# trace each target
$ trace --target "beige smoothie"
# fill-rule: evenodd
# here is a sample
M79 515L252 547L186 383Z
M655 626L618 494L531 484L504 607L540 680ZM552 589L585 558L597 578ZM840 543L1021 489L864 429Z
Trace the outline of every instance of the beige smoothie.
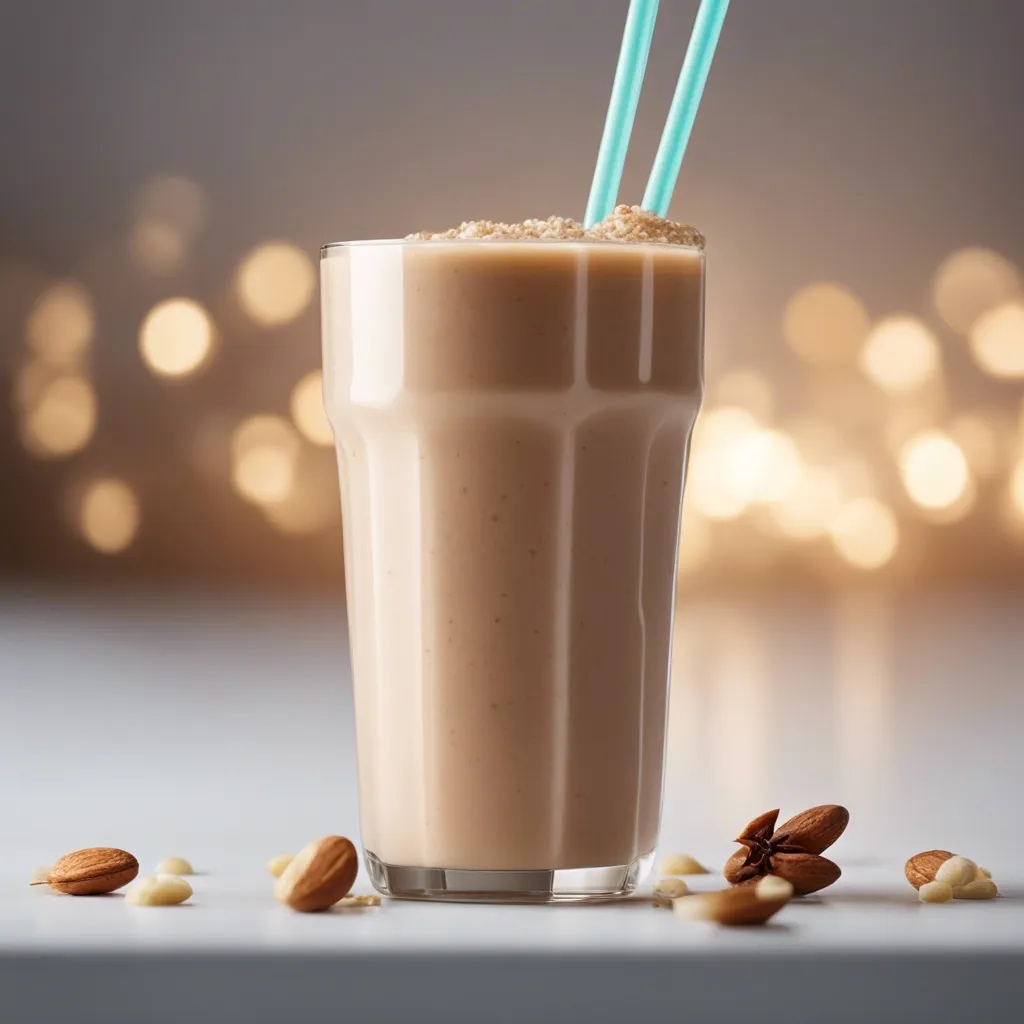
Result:
M554 220L489 231L470 225L439 236L325 247L322 261L325 397L337 442L341 482L348 609L355 687L362 839L375 885L398 894L475 897L490 887L509 898L610 895L631 890L654 850L659 828L679 519L688 441L702 392L703 252L673 236L633 231L628 218L602 235Z

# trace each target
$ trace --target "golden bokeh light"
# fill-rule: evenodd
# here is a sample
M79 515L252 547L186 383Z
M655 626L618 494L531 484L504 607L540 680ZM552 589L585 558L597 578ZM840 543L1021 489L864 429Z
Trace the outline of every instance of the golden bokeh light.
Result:
M232 463L232 481L238 493L247 500L258 505L273 505L285 502L295 486L297 460L301 443L296 432L284 417L268 414L251 417L238 425L231 438Z
M952 438L940 431L924 431L909 439L899 452L899 467L905 489L915 503L926 509L945 509L953 506L963 498L970 484L970 472L964 452Z
M339 496L336 463L332 454L320 451L313 451L307 448L300 455L295 466L293 487L287 497L281 502L262 505L263 513L271 524L283 534L300 535L314 533L335 522L339 513Z
M919 388L938 374L941 363L940 349L934 333L919 319L905 314L886 317L873 327L860 353L859 362L862 370L874 383L887 392L900 393Z
M743 513L749 502L732 488L728 466L729 458L746 439L760 431L760 425L754 416L745 409L732 406L724 406L701 413L695 426L686 486L687 499L693 504L695 510L710 519L721 520L735 519Z
M1019 519L1024 520L1024 457L1014 467L1010 476L1008 492L1012 511Z
M46 388L56 377L61 375L60 371L37 358L25 362L17 371L14 378L12 390L13 403L17 411L23 415L29 412L37 406Z
M874 498L860 497L844 504L829 526L829 534L832 545L843 560L858 568L869 570L880 568L890 561L895 553L899 542L899 527L895 516L889 508Z
M811 540L825 535L842 506L844 489L842 482L836 475L822 467L812 466L805 468L796 487L783 499L773 504L770 509L772 517L779 531L788 538L799 541Z
M960 333L967 333L978 317L995 307L1021 294L1021 282L1019 273L1012 263L994 251L978 247L970 247L953 252L938 268L933 283L933 300L938 313L949 326Z
M949 424L948 431L950 436L964 452L971 472L981 479L991 478L999 472L1001 460L1001 443L997 428L989 419L979 414L965 413L954 418Z
M678 570L681 575L693 572L709 561L712 547L711 526L691 502L684 502L678 550Z
M846 287L834 282L824 282L809 285L799 290L788 302L784 312L782 328L785 339L790 347L800 358L817 365L827 365L850 361L861 347L870 327L870 322L866 309L858 297Z
M97 403L94 390L87 380L79 376L65 375L51 380L42 387L33 406L27 410L21 421L21 436L26 447L31 453L41 457L56 457L67 456L82 449L94 435L97 419Z
M773 387L767 376L760 371L750 367L738 367L723 374L709 389L709 395L716 405L745 409L762 422L767 422L773 417L775 410L775 397Z
M802 461L796 445L791 438L776 430L757 430L737 440L725 454L724 469L727 487L746 504L779 502L783 500L798 487L802 471Z
M289 322L301 314L309 304L316 288L316 277L313 265L308 256L295 245L285 242L271 242L260 246L247 255L240 265L237 274L238 297L243 310L254 320L266 326L275 326Z
M85 488L78 508L77 523L82 536L95 549L106 554L114 554L127 548L135 538L140 524L140 510L138 500L132 488L123 481L115 478L104 478L92 482Z
M88 292L82 284L71 280L58 282L46 289L38 298L29 313L26 324L26 339L37 356L54 366L74 366L85 354L93 338L95 322L93 306Z
M969 343L974 359L981 368L991 375L1002 378L1024 378L1024 301L1015 300L998 306L981 315L970 328Z
M322 376L321 370L311 372L298 381L292 392L290 407L293 420L298 428L307 439L317 445L326 446L333 446L333 433L324 408Z
M178 174L162 174L149 181L141 190L136 200L136 215L140 222L156 222L171 227L186 239L190 239L200 231L206 222L208 205L206 195L202 187L193 180Z
M205 309L199 303L187 298L172 298L159 303L150 310L140 328L139 341L140 351L144 362L151 371L161 376L178 377L192 373L206 361L211 351L214 338L213 323Z
M135 225L130 240L131 259L145 272L155 276L164 276L174 273L183 266L186 254L186 240L182 231L169 222L153 218L140 219Z

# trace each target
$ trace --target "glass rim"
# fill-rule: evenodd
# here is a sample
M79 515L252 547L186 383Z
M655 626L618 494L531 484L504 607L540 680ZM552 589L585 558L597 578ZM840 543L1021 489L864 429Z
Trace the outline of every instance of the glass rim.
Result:
M401 246L405 247L452 246L552 246L581 249L614 247L633 250L644 249L655 249L659 251L671 251L704 258L707 254L704 249L676 243L645 241L630 242L616 239L506 238L501 239L487 238L426 239L414 238L387 238L338 241L326 243L320 247L320 258L325 259L351 248Z

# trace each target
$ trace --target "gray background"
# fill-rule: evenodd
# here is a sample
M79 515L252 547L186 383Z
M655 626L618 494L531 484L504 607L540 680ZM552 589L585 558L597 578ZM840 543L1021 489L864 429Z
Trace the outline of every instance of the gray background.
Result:
M44 278L76 275L89 285L99 312L91 369L102 413L91 445L71 458L40 464L20 449L12 413L0 413L0 573L70 578L215 580L246 585L341 585L337 515L316 535L283 538L221 481L198 477L187 456L192 432L205 415L227 423L256 411L286 411L291 385L320 361L315 307L277 331L225 321L223 346L212 366L175 389L149 375L139 360L135 333L148 306L165 295L189 294L216 309L241 256L268 237L294 240L311 255L329 239L389 236L477 217L508 218L583 213L627 4L618 0L375 0L181 0L177 2L10 0L0 5L0 270L28 266ZM1024 76L1019 69L1024 10L1015 0L737 0L732 6L671 212L700 226L709 240L708 385L740 362L766 373L785 412L822 406L835 417L846 393L842 436L870 450L879 429L874 406L857 391L854 370L825 381L805 373L780 338L781 312L790 294L812 280L839 280L861 295L873 317L899 309L930 316L929 281L942 257L961 246L982 244L1024 264L1019 192L1024 173ZM206 190L210 217L184 268L168 281L141 281L122 266L135 195L148 180L165 172L183 173ZM664 0L621 195L640 199L697 5L694 0ZM77 478L94 471L120 473L140 492L144 526L132 548L113 559L91 551L68 529L64 497ZM925 576L1020 576L1021 556L991 524L994 496L968 522L936 535L901 507L927 547ZM965 344L940 328L952 402L1016 415L1021 386L988 379L970 363ZM8 298L8 315L0 318L0 384L23 360L23 309ZM753 560L715 559L708 584L726 578L773 586ZM791 578L835 581L793 557Z

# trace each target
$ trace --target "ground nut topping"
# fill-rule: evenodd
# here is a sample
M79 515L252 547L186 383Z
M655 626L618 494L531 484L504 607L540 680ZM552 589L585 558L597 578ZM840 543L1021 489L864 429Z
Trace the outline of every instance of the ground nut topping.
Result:
M529 240L601 241L677 245L704 250L705 237L693 227L669 220L637 206L619 205L606 218L587 230L574 219L552 216L545 220L530 219L514 224L482 220L464 222L459 227L440 232L425 231L406 236L411 240L434 241L476 239L502 241Z

